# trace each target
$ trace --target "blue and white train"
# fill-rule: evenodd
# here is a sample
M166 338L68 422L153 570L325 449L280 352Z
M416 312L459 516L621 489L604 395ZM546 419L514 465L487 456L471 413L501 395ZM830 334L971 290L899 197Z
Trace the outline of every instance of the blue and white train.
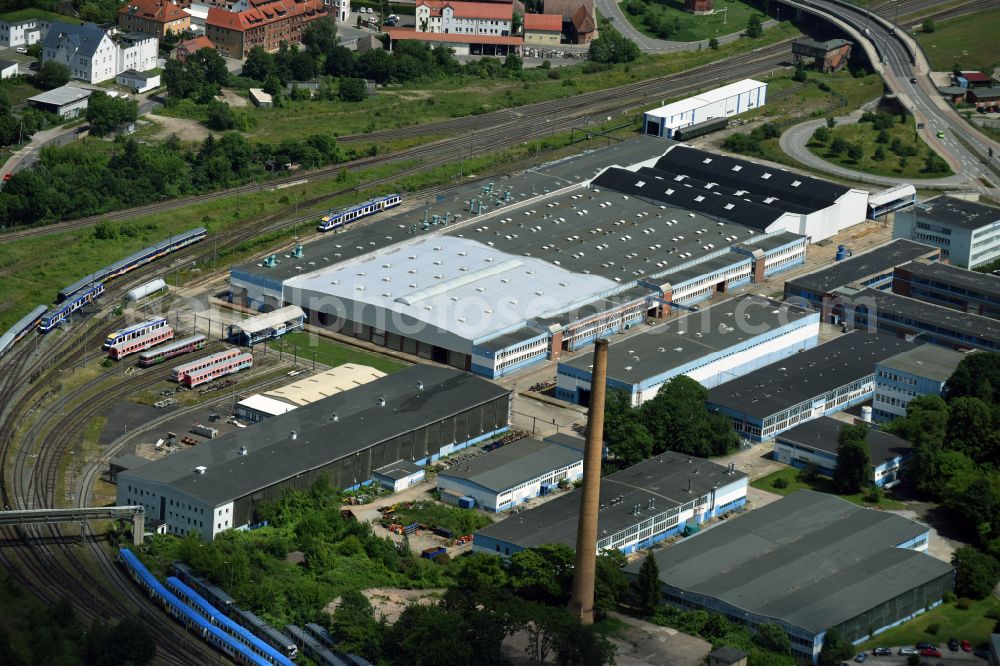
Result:
M342 659L308 633L298 626L289 624L285 626L285 634L302 648L302 652L319 666L351 666L348 662Z
M19 320L6 332L0 338L0 357L2 357L21 339L31 331L37 328L42 318L49 309L43 305L39 305L26 315Z
M401 195L393 193L377 197L342 209L328 211L321 216L317 229L321 232L333 230L360 218L397 206L401 203Z
M105 291L104 283L98 282L74 293L69 299L63 301L40 319L39 330L44 333L56 328L74 312L96 300Z
M189 586L176 577L168 577L165 585L181 600L200 613L213 625L219 628L241 644L245 649L250 651L270 664L278 666L293 666L293 662L273 647L256 636L252 632L236 623L219 610Z
M210 623L202 616L182 601L158 581L128 548L120 548L118 559L134 581L140 585L154 601L163 606L167 613L184 625L186 630L191 631L238 663L253 666L267 666L272 663L247 650L229 635Z
M116 330L108 334L102 348L106 350L117 344L141 337L159 330L167 325L167 320L162 317L154 317L154 318Z
M171 237L152 246L146 248L101 269L90 275L84 277L59 291L57 301L60 303L70 298L78 292L98 283L118 277L138 267L153 261L167 254L178 250L204 239L207 234L207 230L201 226Z

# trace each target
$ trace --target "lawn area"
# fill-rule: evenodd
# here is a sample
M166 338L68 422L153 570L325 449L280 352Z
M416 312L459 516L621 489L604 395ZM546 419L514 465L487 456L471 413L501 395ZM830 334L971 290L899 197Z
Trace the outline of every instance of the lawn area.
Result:
M942 160L942 171L927 171L927 160L929 154L940 160L915 132L913 119L907 115L905 124L898 122L886 130L888 137L884 143L877 142L880 132L869 122L838 126L832 130L830 141L820 141L814 138L806 145L811 152L829 162L847 168L877 175L917 179L946 177L953 173ZM848 146L862 146L863 155L860 160L851 156L843 142ZM836 147L837 139L842 139L841 150ZM880 147L882 159L877 159Z
M78 25L83 24L81 20L71 17L36 8L26 8L0 14L0 20L11 22L34 18L43 19L50 21L59 21L70 24Z
M36 95L43 91L26 80L16 79L7 79L3 81L2 86L9 96L12 107L25 102L28 98Z
M801 470L791 467L786 467L751 482L752 487L784 496L801 489L811 490L835 495L858 505L870 508L875 507L886 509L901 509L906 506L900 501L891 499L881 495L878 503L865 502L864 493L849 495L840 495L834 492L832 486L832 480L826 477L818 476L815 481L809 482L801 474ZM787 485L783 488L775 487L774 482L779 479L783 479Z
M401 370L405 365L388 357L371 353L342 344L314 334L300 331L284 335L277 341L271 341L268 345L269 351L276 352L279 347L279 342L283 341L282 349L284 354L291 354L297 345L299 360L310 361L315 351L317 362L333 367L348 363L360 364L373 367L388 374Z
M1000 613L1000 601L993 595L981 601L973 601L967 610L960 609L956 603L944 603L899 626L881 633L877 637L858 646L859 650L869 650L876 646L892 646L913 645L922 640L943 645L951 637L970 641L976 649L987 647L990 634L996 622L987 615ZM938 625L937 633L930 633L925 630L932 624ZM946 656L946 648L942 647Z
M746 29L749 18L755 14L762 22L768 18L758 9L738 0L720 0L715 3L715 13L711 15L696 16L684 10L684 0L655 0L648 2L641 0L625 0L622 4L623 12L633 26L642 33L650 37L682 42L699 41L743 31Z
M1000 41L997 37L997 27L1000 23L1000 8L984 12L979 12L938 23L936 31L932 33L918 32L915 37L926 53L933 70L940 71L950 71L957 65L964 70L980 70L988 74L1000 61Z
M492 520L483 514L471 509L463 509L429 501L415 504L410 507L397 509L394 513L398 522L404 525L419 523L433 527L443 527L452 531L455 536L469 534L488 525L492 524Z

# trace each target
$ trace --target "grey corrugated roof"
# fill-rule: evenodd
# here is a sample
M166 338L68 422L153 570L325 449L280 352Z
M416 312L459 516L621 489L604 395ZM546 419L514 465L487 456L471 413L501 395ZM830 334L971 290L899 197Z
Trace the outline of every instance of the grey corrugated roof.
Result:
M964 353L936 345L923 344L910 350L905 351L882 361L878 365L938 381L947 381L961 362L966 357Z
M840 287L857 284L865 279L882 273L891 272L895 267L929 254L940 253L939 248L904 239L896 239L884 245L833 264L815 272L788 280L788 284L820 294L829 293Z
M945 195L941 195L920 203L906 211L907 215L912 215L919 219L923 219L946 224L959 228L970 230L978 229L1000 221L1000 208Z
M87 98L94 92L93 90L78 88L70 85L66 85L42 93L38 95L28 98L28 101L40 104L48 104L57 106L61 106Z
M57 48L63 39L69 39L77 48L76 56L93 57L106 34L100 27L93 23L85 23L81 25L73 25L57 21L51 24L43 44L45 48Z
M123 475L125 479L132 478L166 484L211 506L240 498L306 471L318 468L381 442L506 395L509 391L481 378L450 368L418 365L255 424L166 457ZM201 475L194 472L196 466L206 466L207 472ZM239 456L240 446L248 448L248 456ZM378 406L376 400L385 398L386 406ZM296 432L296 439L289 438L292 431Z
M396 480L401 479L419 472L423 469L411 461L405 460L397 460L397 461L374 470L373 473L377 473L388 478Z
M860 331L853 331L835 338L831 341L761 368L710 389L707 402L711 406L726 407L756 418L762 419L802 402L849 384L865 376L873 374L877 363L911 347L913 343L888 335L871 334Z
M439 473L439 477L465 480L498 494L543 475L548 472L569 466L583 459L583 451L533 439L522 439L501 447L458 466L454 466Z
M839 434L845 422L829 417L820 417L800 424L776 436L776 440L798 444L833 454L837 454ZM868 445L872 464L876 465L902 455L909 455L912 451L912 445L906 440L878 430L870 429L867 434L866 441Z
M540 337L546 334L543 330L533 328L525 326L504 334L491 338L488 340L475 343L475 346L492 351L496 351L510 347L518 343Z
M726 468L710 461L668 451L628 468L601 478L600 502L603 507L599 512L598 539L615 534L628 527L642 522L671 508L691 502L717 487L724 487L747 477L740 471L728 474ZM476 533L526 548L547 544L560 543L575 548L581 491L574 490L520 514L506 518ZM633 515L633 507L638 504L641 508L639 515ZM647 510L649 500L654 501L654 510ZM687 490L690 480L692 491Z
M923 553L894 547L926 533L930 528L893 514L859 507L832 495L801 490L778 501L750 511L654 554L662 582L671 587L716 599L740 609L788 623L816 634L825 631L952 571L949 564ZM638 572L641 560L627 566L625 571Z

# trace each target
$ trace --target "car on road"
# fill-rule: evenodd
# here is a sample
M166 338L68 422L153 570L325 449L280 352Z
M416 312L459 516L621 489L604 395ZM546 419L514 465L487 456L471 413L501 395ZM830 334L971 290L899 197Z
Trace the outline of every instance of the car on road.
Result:
M953 652L959 651L960 647L958 639L951 637L947 642L948 649Z
M919 655L919 650L915 648L909 647L901 647L898 651L898 655L904 656L909 655Z
M917 82L917 78L915 77L911 77L910 79L910 83L912 84L916 84Z
M859 653L854 659L855 662L859 663L863 663L866 661L867 657L867 653Z
M27 52L27 48L23 47L17 47L15 52L22 54L26 54Z
M872 654L875 656L891 656L892 652L889 648L883 647L877 647L872 650Z
M945 134L944 131L938 131L935 135L939 138L945 138Z
M973 650L972 644L967 640L962 640L961 643L961 649L966 652L972 652Z
M928 657L941 657L942 653L935 647L925 647L920 650L920 655Z
M2 178L3 182L7 182L11 179L13 174L11 173L5 173Z

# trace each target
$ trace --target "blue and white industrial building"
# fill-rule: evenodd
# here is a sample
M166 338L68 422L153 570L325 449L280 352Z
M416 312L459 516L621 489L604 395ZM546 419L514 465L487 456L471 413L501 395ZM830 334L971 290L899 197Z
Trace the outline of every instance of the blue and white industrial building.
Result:
M694 529L709 519L741 509L746 502L748 477L731 466L726 467L710 461L668 451L601 479L597 552L618 549L627 554L652 545L687 528ZM581 490L573 490L533 508L481 529L473 535L474 551L492 553L507 557L521 550L547 544L563 544L575 549Z
M896 267L893 277L892 291L895 293L968 313L980 315L994 319L1000 319L1000 276L969 270L943 263L916 260Z
M526 438L508 444L475 458L457 463L438 473L437 488L442 495L448 493L454 496L474 498L476 507L493 513L508 510L549 492L561 482L571 483L581 478L583 473L583 439L573 438L577 445L566 445L551 441L542 441Z
M644 138L547 165L479 188L464 188L431 207L374 219L364 225L352 226L282 256L274 255L232 269L230 299L244 306L267 310L294 303L305 311L307 325L346 334L369 343L496 378L545 360L558 361L561 355L670 311L766 278L803 263L807 245L864 220L867 192L679 145L664 150L661 140Z
M947 562L928 555L929 527L891 513L863 508L830 494L801 490L779 500L747 512L664 549L653 552L659 570L663 600L676 608L720 613L730 621L753 631L762 624L777 624L786 630L795 658L815 663L828 630L834 629L846 640L858 644L939 605L954 588L954 568ZM636 577L643 561L636 560L625 567L626 574Z
M846 422L832 417L822 417L798 425L780 434L775 438L773 460L801 469L814 468L821 474L832 477L837 464L839 435ZM912 456L912 445L905 440L879 430L869 429L866 436L866 442L869 450L872 470L868 481L878 487L892 487L900 481L902 470Z
M715 88L691 97L674 102L646 112L643 116L643 132L649 135L671 139L675 130L718 118L730 118L751 110L763 107L766 102L767 84L749 79Z
M891 357L877 364L872 416L875 422L886 422L905 416L910 402L917 397L928 395L942 395L947 382L966 354L951 349L925 344L913 348Z
M914 240L941 248L943 258L953 265L971 269L986 265L1000 258L1000 208L942 194L896 214L893 229L893 237Z
M662 385L677 375L686 375L707 387L711 387L817 345L819 333L819 313L748 293L654 327L609 346L607 387L627 392L636 406L654 397ZM588 353L558 364L556 398L587 406L592 388L592 358Z
M397 460L372 471L372 480L391 492L398 492L425 480L425 470L411 460Z
M876 364L909 348L913 343L891 336L854 331L839 336L828 342L756 370L710 389L706 406L731 418L735 429L742 437L756 441L767 441L802 422L829 415L872 399L875 388Z

